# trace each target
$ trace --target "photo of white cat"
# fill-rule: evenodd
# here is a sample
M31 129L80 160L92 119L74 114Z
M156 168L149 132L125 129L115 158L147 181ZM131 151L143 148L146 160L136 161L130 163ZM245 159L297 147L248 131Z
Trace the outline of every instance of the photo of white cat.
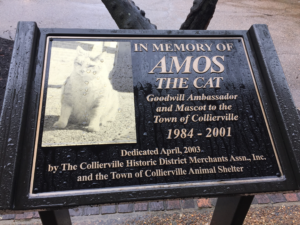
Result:
M136 137L132 80L131 62L130 51L130 43L126 42L97 42L53 41L51 49L51 56L50 60L45 114L44 121L42 141L42 147L53 146L88 145L126 143L136 143ZM131 86L128 86L126 91L115 90L111 81L117 79L113 76L127 77L131 78ZM130 68L125 71L118 68ZM126 57L121 55L126 51Z
M107 67L104 62L101 52L92 50L91 52L83 50L79 45L77 48L77 56L74 62L74 69L70 76L67 79L63 87L61 102L62 103L60 116L58 121L53 126L57 128L64 128L67 126L69 118L73 116L73 120L77 123L88 124L87 130L91 132L100 131L100 120L103 125L107 122L115 120L119 103L118 94L112 87L112 86L108 79L109 72Z

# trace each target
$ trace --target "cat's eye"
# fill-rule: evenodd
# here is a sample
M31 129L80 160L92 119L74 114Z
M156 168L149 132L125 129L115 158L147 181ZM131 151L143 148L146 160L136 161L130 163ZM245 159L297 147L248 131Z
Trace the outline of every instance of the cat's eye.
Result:
M88 68L93 67L95 66L93 65L89 65Z
M77 62L76 64L80 66L83 64Z

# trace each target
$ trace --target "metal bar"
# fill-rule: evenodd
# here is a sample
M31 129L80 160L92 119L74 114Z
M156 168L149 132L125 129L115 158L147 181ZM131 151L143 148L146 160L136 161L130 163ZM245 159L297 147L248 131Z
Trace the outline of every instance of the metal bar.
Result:
M21 157L20 149L23 145L23 134L27 108L28 94L30 90L31 75L32 75L34 61L36 40L39 32L35 22L19 22L17 27L16 34L10 67L7 82L0 119L0 209L13 209L13 204L14 192L16 184L14 184L18 173L18 168Z
M72 224L70 216L69 211L68 209L60 209L62 210L44 211L39 211L39 214L43 225L70 225Z
M267 25L261 24L257 24L252 26L248 32L252 42L263 77L266 83L266 88L270 95L272 106L277 119L277 123L280 128L281 133L285 144L285 152L287 153L290 159L290 164L292 167L295 175L293 179L297 182L298 188L300 190L300 143L299 139L300 131L300 119L287 81L273 42Z
M233 196L231 197L222 197L218 198L211 222L211 225L242 225L245 218L253 200L254 196Z

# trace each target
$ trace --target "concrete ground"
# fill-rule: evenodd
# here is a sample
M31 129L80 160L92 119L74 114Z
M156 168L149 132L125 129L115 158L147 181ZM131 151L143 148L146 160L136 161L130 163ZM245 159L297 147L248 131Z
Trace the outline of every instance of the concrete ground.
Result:
M288 83L290 88L297 108L300 110L300 0L219 0L215 14L208 28L212 30L248 30L252 24L264 24L268 25ZM66 1L56 0L0 0L1 13L0 18L0 38L14 39L17 21L36 21L39 27L44 28L52 27L61 28L83 28L114 29L118 28L100 0L70 0ZM135 208L137 204L129 204L84 208L79 208L71 211L73 224L115 224L119 223L138 224L208 224L213 208L213 200L209 200L208 208L199 206L198 200L194 200L194 208L184 208L186 200L179 200L172 209L168 208L170 201L160 201L156 203L146 203L139 205L138 209L146 209L140 211ZM263 195L257 198L247 217L245 224L300 224L299 209L299 196L295 194L283 195L278 193L277 197L273 195ZM161 29L178 29L186 17L192 4L193 0L154 0L150 1L144 0L135 0L136 5L145 11L148 18ZM36 213L23 214L2 216L1 224L41 224ZM151 211L151 205L155 208Z
M216 203L216 199L175 199L175 200L140 202L126 204L94 206L92 207L81 207L69 210L71 217L72 225L109 225L124 224L129 225L133 224L138 225L146 224L157 225L207 225L210 223ZM256 195L245 220L244 225L260 224L267 225L281 225L300 224L300 210L299 193L288 194ZM41 221L38 216L38 212L25 212L27 213L12 215L13 214L2 215L0 218L0 225L40 225Z

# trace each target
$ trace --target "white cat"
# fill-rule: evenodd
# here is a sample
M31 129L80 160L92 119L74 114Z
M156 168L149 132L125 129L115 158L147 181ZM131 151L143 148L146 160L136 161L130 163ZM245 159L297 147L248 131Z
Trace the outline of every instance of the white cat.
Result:
M70 76L67 79L62 89L61 106L61 113L58 121L54 123L53 127L60 128L65 128L67 125L70 118L70 121L84 125L88 125L87 130L91 132L96 132L100 130L100 124L105 125L108 121L112 121L115 119L119 105L118 92L114 90L109 80L109 70L107 69L105 59L102 52L95 53L95 51L90 52L83 50L79 45L77 48L77 56L74 61L74 69Z

